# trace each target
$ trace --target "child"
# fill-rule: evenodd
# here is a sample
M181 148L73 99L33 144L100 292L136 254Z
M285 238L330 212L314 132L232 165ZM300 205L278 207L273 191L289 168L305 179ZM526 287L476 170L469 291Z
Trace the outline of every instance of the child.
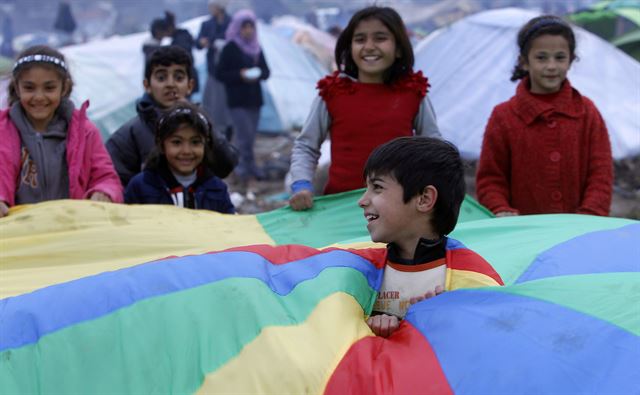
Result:
M451 143L435 138L414 136L397 138L375 149L363 167L367 188L358 203L363 209L372 241L388 243L386 264L383 279L374 308L374 312L367 322L374 333L385 337L390 335L398 326L410 305L443 292L457 288L502 285L502 279L483 258L447 236L455 227L465 192L464 169L458 150Z
M138 114L118 129L107 141L106 146L113 160L115 167L123 186L127 185L132 177L142 170L142 166L155 144L155 124L162 112L178 102L186 100L193 88L192 67L191 56L183 49L176 46L168 46L160 48L153 52L145 66L145 74L143 84L146 92L139 101L136 107ZM223 178L229 174L237 162L237 154L222 135L212 130L212 138L215 142L216 169L212 169L216 175Z
M235 213L234 207L230 200L225 183L208 170L214 167L216 159L212 145L216 143L211 140L211 125L204 115L194 106L188 103L178 103L159 119L156 138L156 147L149 157L144 171L134 177L126 188L125 203L152 204L173 204L180 207L211 210L223 213Z
M338 38L335 51L336 62L342 65L342 70L318 82L319 96L314 103L310 114L292 150L290 171L292 196L290 200L291 209L300 210L311 208L313 204L312 181L320 154L320 145L331 134L331 163L328 182L324 190L327 194L362 188L362 169L368 155L377 146L398 136L422 135L439 136L433 108L426 94L429 84L421 72L413 73L414 55L403 21L393 8L372 6L358 11Z
M257 131L260 109L263 103L261 81L269 78L270 72L257 37L256 18L252 10L244 9L238 11L234 14L225 34L227 41L221 52L218 65L215 70L216 77L224 83L229 109L234 131L234 144L239 148L240 160L235 173L244 187L253 180L263 178L263 172L255 165L254 152L254 144Z
M559 17L547 15L534 18L522 27L518 35L520 54L511 81L522 79L513 98L495 107L486 128L477 174L477 199L498 216L546 213L576 213L608 216L612 195L612 154L607 130L602 118L594 104L572 87L566 75L574 59L576 42L572 28Z
M0 217L7 215L9 206L33 203L57 199L87 199L109 202L122 202L122 188L109 156L102 143L99 131L86 116L87 102L77 111L69 98L73 84L64 56L59 52L46 46L35 46L27 49L19 55L12 72L12 78L8 88L9 108L0 112L0 206Z

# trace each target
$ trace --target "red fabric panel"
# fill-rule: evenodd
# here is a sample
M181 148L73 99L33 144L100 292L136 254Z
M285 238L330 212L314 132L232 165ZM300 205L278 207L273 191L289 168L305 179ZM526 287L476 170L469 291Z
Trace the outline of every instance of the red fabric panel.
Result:
M462 270L480 273L490 277L496 281L500 285L504 285L504 283L500 276L495 270L483 257L471 250L463 248L459 249L451 250L446 251L449 254L448 267L455 270Z
M387 251L386 248L348 249L332 248L318 249L301 245L286 245L274 246L263 244L258 244L231 248L223 251L217 251L211 253L227 252L232 251L251 252L261 256L273 264L282 264L297 260L304 259L319 254L337 250L347 251L359 256L371 262L377 268L383 268L385 264Z
M453 394L437 358L428 342L420 332L408 322L403 321L398 330L387 339L375 336L367 337L353 344L339 364L332 375L325 389L326 395L365 394L369 395L378 394L390 395L395 394Z

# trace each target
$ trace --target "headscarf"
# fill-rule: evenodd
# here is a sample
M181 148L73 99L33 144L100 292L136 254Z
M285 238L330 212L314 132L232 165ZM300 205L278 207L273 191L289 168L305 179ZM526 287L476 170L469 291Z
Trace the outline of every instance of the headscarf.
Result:
M225 34L226 41L232 41L238 45L243 52L257 60L261 52L257 37L257 27L255 14L250 9L243 9L238 11L234 14ZM242 37L240 32L243 22L251 21L256 29L256 33L251 39L247 40Z

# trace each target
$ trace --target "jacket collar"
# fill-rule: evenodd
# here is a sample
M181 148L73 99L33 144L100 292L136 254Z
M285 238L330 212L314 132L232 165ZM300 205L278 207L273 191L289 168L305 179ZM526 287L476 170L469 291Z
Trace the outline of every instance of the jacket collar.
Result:
M389 243L387 246L387 259L392 262L402 265L417 265L436 260L445 257L446 253L447 237L445 236L435 240L420 238L415 250L413 259L404 259L399 256L397 244L393 243Z
M524 77L517 87L516 94L511 100L512 107L516 113L526 124L530 124L535 120L542 115L547 115L553 113L559 113L574 118L581 117L584 113L584 108L582 104L581 96L577 90L573 89L568 79L565 80L555 100L551 103L544 102L536 98L529 90L530 81L528 77Z

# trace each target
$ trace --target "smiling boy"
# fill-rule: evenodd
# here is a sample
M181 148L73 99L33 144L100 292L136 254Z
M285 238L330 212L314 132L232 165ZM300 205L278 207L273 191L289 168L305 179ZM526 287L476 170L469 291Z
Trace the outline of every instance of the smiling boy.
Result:
M457 148L450 143L434 138L413 136L397 138L375 149L367 160L364 171L367 188L358 203L363 209L372 241L387 243L387 258L383 279L373 311L367 322L374 334L386 337L395 331L410 305L455 288L503 285L501 278L484 259L458 242L446 236L454 229L465 194L465 186L463 165Z
M194 85L192 62L191 58L185 50L177 46L165 46L158 49L153 52L146 63L143 84L145 93L137 103L136 108L138 114L119 128L109 139L106 145L122 183L126 187L132 177L141 171L144 163L155 144L155 135L156 121L164 111L181 101L186 101L193 89ZM226 177L231 171L237 162L237 154L223 136L214 129L211 133L216 142L216 168L212 169L218 177Z

